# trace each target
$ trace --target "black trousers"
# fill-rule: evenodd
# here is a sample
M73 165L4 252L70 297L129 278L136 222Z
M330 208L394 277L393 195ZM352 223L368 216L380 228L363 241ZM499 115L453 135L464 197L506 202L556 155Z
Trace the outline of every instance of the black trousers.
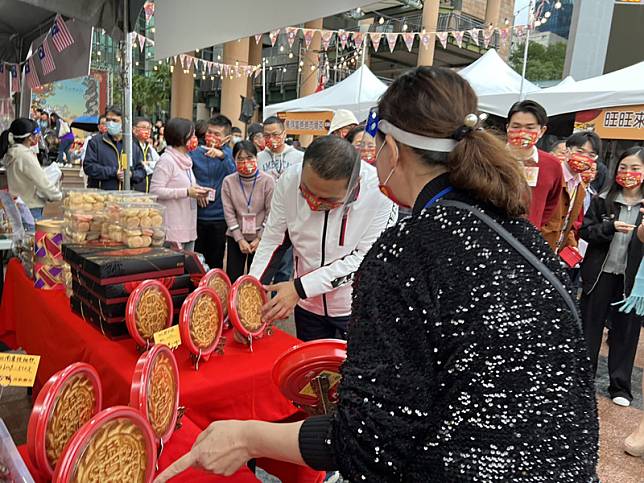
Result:
M296 327L296 334L299 339L306 342L307 341L331 338L342 339L346 339L347 326L351 316L337 317L321 316L305 310L298 306L295 306L294 315Z
M608 362L609 376L610 380L609 391L611 398L622 396L632 401L631 384L631 376L638 344L641 326L641 317L633 313L625 314L610 304L624 300L624 276L602 273L593 291L589 294L583 294L581 301L581 308L584 334L594 372L596 372L599 353L601 345L605 322L610 317L612 324L609 334L610 340Z
M197 221L197 238L195 246L195 251L204 255L206 262L211 269L216 268L223 268L223 262L226 244L226 234L227 226L225 221Z
M249 255L242 253L237 242L231 237L227 237L227 258L226 271L232 283L233 283L240 277L246 273L245 270L247 265L249 269L254 257L254 253Z

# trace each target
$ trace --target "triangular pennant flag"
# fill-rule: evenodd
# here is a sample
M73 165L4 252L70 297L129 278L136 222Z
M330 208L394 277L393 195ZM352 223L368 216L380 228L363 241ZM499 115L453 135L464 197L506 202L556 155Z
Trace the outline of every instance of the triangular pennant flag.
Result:
M452 35L454 38L458 47L461 48L463 43L464 33L463 31L454 31L453 30Z
M500 32L501 42L504 44L506 44L509 36L509 29L507 28L503 28L505 29L501 29Z
M410 53L412 50L416 34L412 32L406 32L402 34L404 41Z
M374 32L369 34L371 41L375 51L377 51L379 47L382 37L383 34L379 32Z
M309 29L302 29L304 38L305 44L306 49L309 49L315 33L315 30Z
M389 44L390 51L392 54L395 48L399 33L387 33L386 36L388 44Z
M342 48L345 49L349 38L349 33L343 30L341 31L340 31L338 35Z
M146 20L146 24L147 24L151 21L150 20L154 13L155 7L154 3L147 1L149 2L145 2L144 7L145 16Z
M476 29L476 28L468 31L469 34L473 42L478 46L480 45L479 41L479 37L480 29Z
M356 48L361 48L364 41L364 34L361 32L354 32L352 35L353 40Z
M143 35L137 34L138 36L138 41L141 54L143 54L145 47L146 39Z
M293 27L289 27L286 29L287 35L287 39L289 47L290 48L292 48L294 42L297 36L297 31L298 29Z
M436 32L436 35L444 49L447 47L447 43L449 32Z
M278 30L271 31L269 34L271 42L271 46L274 47L279 35L280 29L276 29Z
M421 43L426 50L429 46L431 41L432 41L432 37L431 34L426 33L422 33L420 36L420 39Z
M223 70L226 77L228 77L230 73L230 66L228 64L224 64L223 66Z
M327 50L329 46L331 40L334 33L334 31L328 30L322 30L321 32L322 46L324 50Z
M488 48L492 38L494 35L495 28L488 28L490 29L485 29L483 32L484 46L486 49Z
M259 44L262 38L263 34L259 33L261 34L255 34L256 45L257 44Z

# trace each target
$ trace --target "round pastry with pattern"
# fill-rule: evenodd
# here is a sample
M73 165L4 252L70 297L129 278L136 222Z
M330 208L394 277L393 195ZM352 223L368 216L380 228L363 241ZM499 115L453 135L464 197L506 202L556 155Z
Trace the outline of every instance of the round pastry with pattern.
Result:
M180 314L180 328L182 343L192 354L206 356L212 353L218 346L223 330L223 313L220 300L215 290L206 286L201 286L187 297L182 306Z
M173 305L172 298L167 288L159 280L145 280L129 296L126 308L126 323L129 333L139 346L144 347L153 343L155 333L170 326L172 322L173 312Z
M226 273L226 272L220 269L213 269L204 275L199 285L202 286L206 286L215 290L220 300L224 314L224 318L228 318L228 301L230 290L232 285L230 279Z
M123 406L115 406L99 413L81 428L69 442L57 466L53 481L63 483L98 483L111 482L150 483L154 476L156 457L156 446L153 432L147 420L135 409Z
M101 383L98 373L91 365L84 363L75 363L53 375L42 388L37 397L33 407L28 426L27 445L30 458L33 463L42 473L51 477L58 461L66 445L83 424L88 421L102 409L102 390Z
M268 298L263 286L256 278L246 275L238 279L232 286L229 297L229 314L231 322L237 331L245 338L258 338L262 336L268 324L268 323L262 320L262 306L267 303Z
M149 423L155 435L156 440L166 443L174 431L176 423L179 404L179 374L176 359L173 352L166 345L156 345L140 356L134 372L130 396L130 405L141 412Z

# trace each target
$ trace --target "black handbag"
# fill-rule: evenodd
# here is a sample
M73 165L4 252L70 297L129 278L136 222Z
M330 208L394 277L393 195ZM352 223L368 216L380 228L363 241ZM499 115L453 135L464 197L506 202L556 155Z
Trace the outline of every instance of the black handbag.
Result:
M562 283L552 271L544 264L526 247L501 225L488 215L476 207L456 200L441 200L439 203L444 206L450 206L469 211L492 229L508 243L548 280L553 287L557 290L574 316L578 327L582 330L582 325L577 306L573 299Z

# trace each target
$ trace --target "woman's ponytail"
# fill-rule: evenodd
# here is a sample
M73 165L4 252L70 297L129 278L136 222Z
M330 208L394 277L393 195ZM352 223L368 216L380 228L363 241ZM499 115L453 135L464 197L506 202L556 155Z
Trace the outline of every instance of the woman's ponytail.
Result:
M8 130L5 130L0 136L0 159L2 159L6 154L11 144L24 142L29 136L35 132L38 126L36 122L27 118L16 118L11 124ZM15 138L15 141L11 141L11 137Z

